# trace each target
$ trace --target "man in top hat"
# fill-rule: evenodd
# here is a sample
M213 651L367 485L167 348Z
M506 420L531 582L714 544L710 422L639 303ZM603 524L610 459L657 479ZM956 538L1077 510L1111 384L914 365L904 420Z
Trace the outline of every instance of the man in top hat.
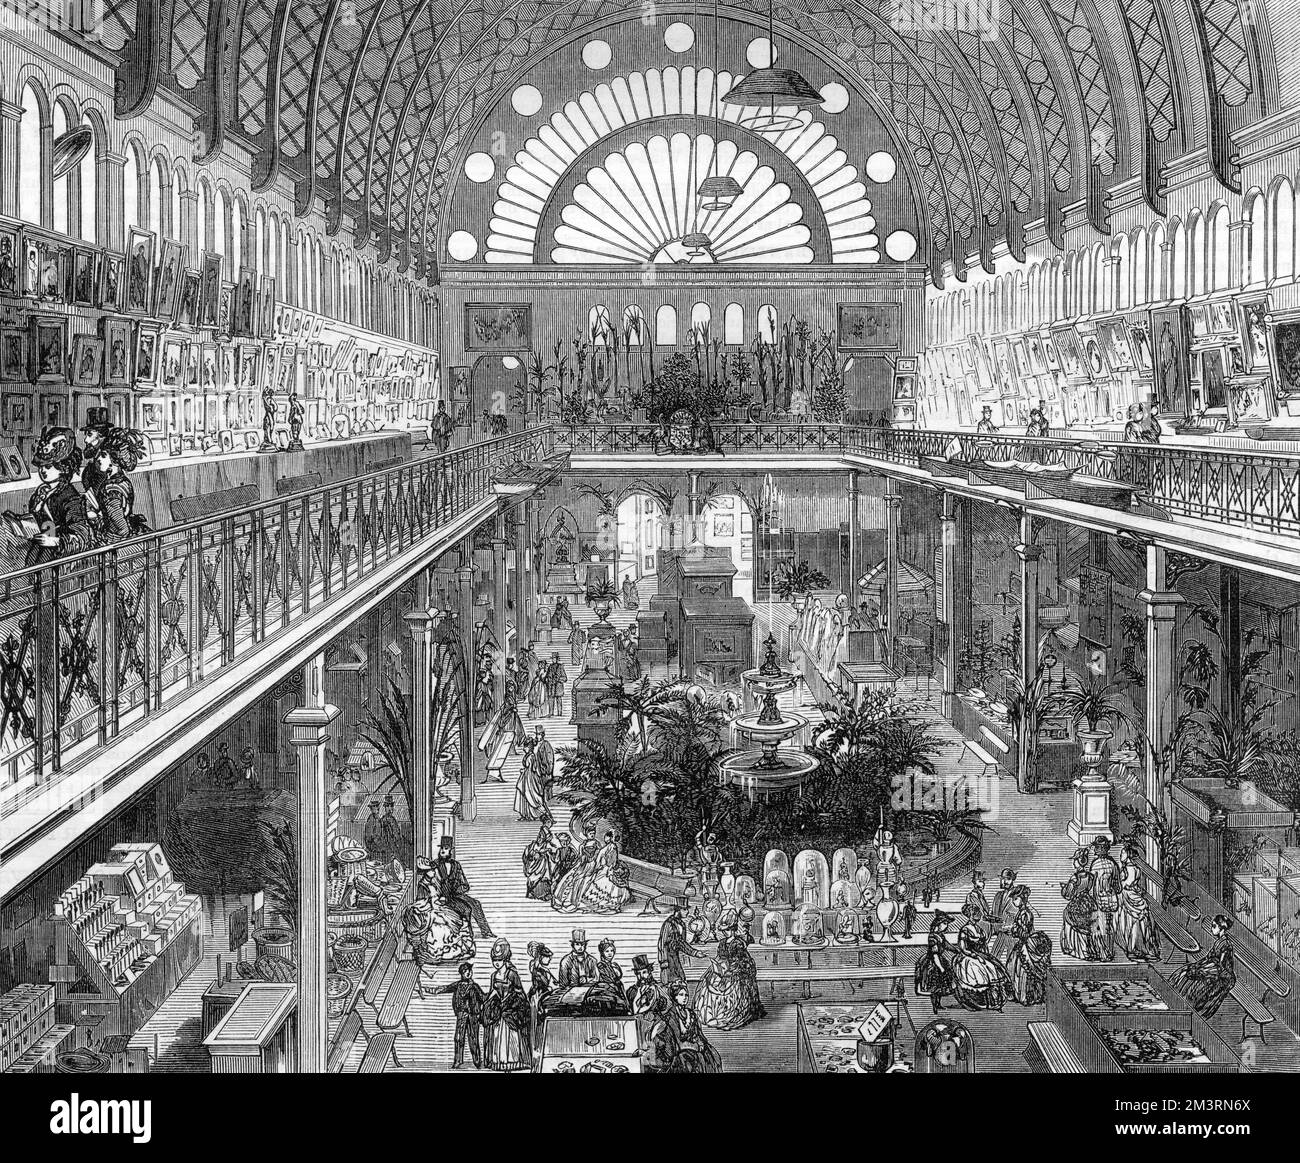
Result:
M81 472L81 482L84 491L97 493L105 474L98 468L97 461L99 448L111 427L107 408L96 406L87 409L85 422L81 429L85 462Z
M1003 868L1000 874L999 889L994 893L990 919L993 929L993 943L990 950L995 957L1002 961L1010 953L1013 942L1010 933L1011 922L1017 910L1010 894L1015 886L1017 873L1009 868Z
M674 901L669 915L662 924L658 942L657 956L660 968L660 981L666 985L670 982L684 980L685 976L682 961L682 956L692 951L687 935L686 923L682 915L682 905Z
M585 930L573 929L571 936L571 951L561 959L558 980L558 988L562 989L595 983L599 977L599 967L595 958L588 954Z
M460 863L454 859L454 840L449 836L443 836L440 841L438 854L433 866L436 883L437 898L451 911L460 917L472 933L471 920L478 925L482 938L496 937L486 919L480 902L469 894L470 886Z
M537 777L542 790L542 802L544 807L549 798L554 778L555 756L553 747L547 739L544 727L539 722L534 729L536 743L533 753L533 760Z
M632 967L634 978L633 983L627 988L626 995L630 1011L634 1015L657 1015L668 1006L668 1000L664 990L655 979L655 968L649 957L644 954L638 954L633 958Z
M981 412L981 417L977 424L976 429L977 433L986 434L991 434L999 431L993 420L993 411L991 405L983 405Z
M545 685L548 702L547 716L558 716L563 714L563 704L567 681L567 672L559 657L558 652L553 652L547 673Z

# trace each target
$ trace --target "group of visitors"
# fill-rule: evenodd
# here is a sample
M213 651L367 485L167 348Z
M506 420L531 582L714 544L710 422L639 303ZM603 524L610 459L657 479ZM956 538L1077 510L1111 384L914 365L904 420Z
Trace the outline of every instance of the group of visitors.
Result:
M78 445L76 431L67 427L46 428L36 443L31 457L40 482L29 497L27 521L15 513L8 516L27 531L28 542L24 566L38 565L104 545L110 545L149 531L148 521L135 512L135 490L128 476L146 455L146 441L140 432L110 424L107 408L90 408L81 433L85 448Z
M927 938L927 949L917 963L913 982L918 996L929 995L935 1013L941 1011L944 998L950 996L965 1010L1002 1010L1009 997L1024 1006L1042 1004L1053 944L1047 934L1035 928L1029 887L1016 884L1016 872L1003 868L992 905L986 900L984 875L977 869L961 912L963 919L953 941L949 936L958 919L941 909L934 912Z
M1109 838L1097 837L1088 848L1078 848L1072 859L1072 875L1060 888L1066 901L1061 938L1062 952L1088 962L1112 961L1118 944L1129 960L1137 962L1155 962L1161 958L1161 940L1152 916L1144 878L1133 859L1134 854L1126 843L1113 850Z
M549 901L553 909L562 913L614 914L620 912L630 897L628 866L620 860L617 832L608 828L598 840L598 824L592 821L585 823L581 840L576 846L566 832L554 833L554 819L543 810L537 837L526 847L522 856L527 896L532 899Z

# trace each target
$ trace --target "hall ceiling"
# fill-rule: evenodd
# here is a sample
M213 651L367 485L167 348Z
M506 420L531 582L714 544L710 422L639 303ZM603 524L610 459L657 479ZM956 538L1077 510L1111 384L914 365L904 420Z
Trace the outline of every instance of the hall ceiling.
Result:
M1277 82L1262 3L1246 23L1236 0L983 0L996 17L996 36L961 30L901 27L898 0L802 0L776 6L777 37L817 55L874 105L925 190L923 251L936 275L946 260L962 274L968 253L989 258L999 241L1022 257L1026 227L1041 219L1049 238L1061 245L1068 211L1108 231L1107 191L1133 180L1153 209L1162 210L1161 166L1209 143L1211 165L1226 188L1238 187L1230 134L1277 109ZM350 217L359 243L372 241L402 269L436 282L445 198L475 130L529 69L559 48L624 21L641 23L643 4L622 0L107 0L110 27L118 29L116 111L124 117L144 110L159 90L169 90L196 108L197 161L210 160L228 139L243 141L254 153L253 189L265 189L279 174L293 181L300 214L319 196L333 232ZM766 0L735 0L722 6L723 18L766 31ZM695 4L656 3L656 20L695 15Z

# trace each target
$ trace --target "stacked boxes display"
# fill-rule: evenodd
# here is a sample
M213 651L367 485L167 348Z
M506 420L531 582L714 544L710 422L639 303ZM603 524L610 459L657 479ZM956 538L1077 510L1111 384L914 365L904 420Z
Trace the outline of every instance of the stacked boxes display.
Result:
M76 1026L66 1024L56 1025L51 1024L46 1030L27 1050L6 1068L11 1073L45 1073L54 1072L55 1059L58 1054L75 1046Z
M34 1045L50 1032L53 1026L54 987L50 985L32 984L20 984L0 997L0 1070L7 1070L31 1050Z

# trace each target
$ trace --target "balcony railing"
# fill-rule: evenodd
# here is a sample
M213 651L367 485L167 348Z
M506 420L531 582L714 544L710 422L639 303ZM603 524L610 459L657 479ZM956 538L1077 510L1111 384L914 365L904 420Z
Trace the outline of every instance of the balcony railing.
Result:
M556 430L560 443L579 455L699 454L717 455L765 453L787 455L850 453L920 468L922 457L943 457L956 444L957 455L968 459L1025 460L1070 466L1080 474L1133 486L1140 497L1172 515L1285 535L1300 533L1300 454L1056 438L1037 438L968 432L831 425L714 421L708 437L687 441L654 424L593 424Z
M542 428L486 441L251 507L178 526L0 577L0 763L5 787L0 815L7 818L134 725L169 708L222 668L250 655L327 601L377 571L491 494L493 478L518 462L538 463L550 447L550 429Z

